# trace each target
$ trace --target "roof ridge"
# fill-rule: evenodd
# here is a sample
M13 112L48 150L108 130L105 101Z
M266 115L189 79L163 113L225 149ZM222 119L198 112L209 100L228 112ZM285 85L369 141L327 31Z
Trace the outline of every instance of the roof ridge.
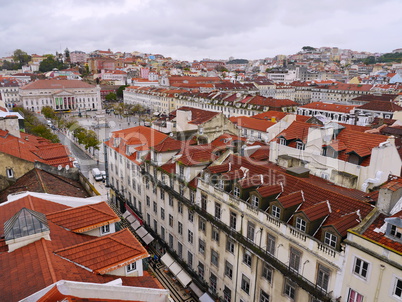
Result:
M43 180L40 174L36 168L35 171L35 172L37 175L39 182L41 185L45 193L49 193L47 191L47 189L44 182L43 181Z
M55 271L54 271L52 262L50 258L49 251L48 253L46 241L44 238L41 238L40 240L43 248L46 260L53 283L57 282L59 280L57 280Z
M102 213L109 216L112 216L112 214L106 212L100 209L95 207L97 205L101 205L106 202L102 201L101 202L94 204L88 205L90 208L94 210Z
M117 242L130 248L134 249L139 252L141 252L140 250L133 246L121 241L118 239L117 239L113 236L111 236L111 239ZM129 231L130 235L134 236L128 228L125 228L120 231L112 234L113 235L118 233L122 233L127 231L128 233Z

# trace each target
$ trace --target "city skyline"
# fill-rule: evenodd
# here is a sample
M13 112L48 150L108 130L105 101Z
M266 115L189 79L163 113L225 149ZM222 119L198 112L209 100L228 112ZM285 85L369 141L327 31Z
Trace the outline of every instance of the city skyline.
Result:
M2 4L3 17L0 23L0 38L1 44L0 57L10 56L16 48L31 53L41 54L62 52L67 48L71 51L78 50L89 52L97 49L127 52L136 51L150 53L159 53L177 60L226 59L230 57L250 59L261 59L281 54L288 55L296 53L304 46L321 47L336 47L358 51L377 52L384 53L400 47L397 28L402 26L402 18L398 13L402 8L402 3L395 0L377 1L356 1L352 3L341 0L335 7L333 2L308 0L301 2L292 0L282 1L255 1L248 3L242 0L233 2L224 0L217 3L207 0L194 3L178 0L168 2L164 0L150 1L93 1L84 3L73 0L61 3L55 2L50 6L39 1L27 1L9 2ZM379 13L387 12L386 19Z

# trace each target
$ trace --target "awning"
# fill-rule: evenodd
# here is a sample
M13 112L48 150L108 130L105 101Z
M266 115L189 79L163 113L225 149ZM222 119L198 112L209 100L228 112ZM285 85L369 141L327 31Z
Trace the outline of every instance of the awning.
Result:
M132 228L135 230L137 230L141 225L139 221L137 220L132 223L131 224Z
M138 228L136 231L136 232L141 238L148 234L147 230L142 226L143 227Z
M192 282L189 286L190 289L196 294L198 298L202 296L203 294L203 293L199 287L193 283Z
M161 257L160 260L168 267L173 264L174 260L167 252L166 254Z
M137 221L135 217L130 214L126 217L126 219L130 224L135 222L136 221Z
M192 278L183 270L181 271L177 274L177 278L179 281L183 286L183 287L187 287L187 286L192 280Z
M206 293L204 293L199 299L200 302L214 302L214 300Z
M147 245L154 240L154 237L149 233L148 233L143 237L142 238L142 239L145 243Z
M177 275L182 269L182 267L176 262L174 262L170 267L169 265L169 269L176 277Z

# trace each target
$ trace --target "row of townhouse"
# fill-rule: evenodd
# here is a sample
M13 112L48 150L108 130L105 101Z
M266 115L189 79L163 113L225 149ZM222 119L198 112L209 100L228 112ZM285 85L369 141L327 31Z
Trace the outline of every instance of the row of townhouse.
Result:
M185 106L194 107L199 109L208 110L219 112L223 112L227 116L236 116L245 115L250 116L268 110L277 110L289 112L296 112L297 103L288 99L275 99L271 97L267 97L236 93L217 92L203 93L194 93L181 90L163 89L144 87L136 87L130 86L124 90L124 102L127 104L139 104L154 111L166 114L180 107Z
M384 248L384 254L374 256L392 266L392 273L383 282L391 282L372 298L362 287L375 288L378 280L373 275L369 279L367 269L374 262L366 263L373 254L358 244L352 244L356 232L348 234L348 229L361 226L378 214L378 209L370 203L376 195L367 198L367 193L330 184L324 179L312 175L308 169L300 167L282 168L266 161L256 160L252 154L247 157L240 156L244 140L231 135L219 137L207 144L196 144L196 140L177 140L151 129L146 130L137 127L116 132L106 144L108 177L112 190L112 197L123 213L127 209L136 213L149 232L163 244L167 252L180 266L184 267L191 278L190 288L198 287L213 297L235 302L258 301L400 301L402 273L398 263L402 249ZM398 198L385 192L378 206ZM401 232L390 227L396 238ZM364 285L349 281L362 279ZM349 251L355 249L364 255Z

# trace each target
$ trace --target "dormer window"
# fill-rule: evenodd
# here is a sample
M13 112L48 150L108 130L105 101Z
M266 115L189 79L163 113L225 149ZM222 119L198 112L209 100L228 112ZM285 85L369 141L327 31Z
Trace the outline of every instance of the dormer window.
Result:
M240 197L240 188L238 186L234 186L233 193L234 196L238 198Z
M280 138L279 139L279 144L282 145L286 145L286 139L282 137Z
M106 234L110 233L110 225L105 225L101 227L101 234Z
M255 195L252 195L251 198L251 202L253 206L258 207L259 205L259 197Z
M303 142L299 141L297 141L296 144L296 148L299 150L304 150L305 148L305 146Z
M133 262L126 266L126 269L127 273L130 273L136 270L137 269L136 266L136 262Z
M333 234L329 232L325 232L324 243L334 248L336 248L337 242L337 236L336 236Z
M299 230L303 232L307 231L306 230L306 221L299 217L296 218L296 223L295 227Z
M6 171L8 179L9 178L14 178L14 173L12 168L7 168Z
M401 240L402 236L401 230L394 225L391 225L390 230L390 235L400 240Z
M278 207L274 205L272 207L272 215L277 218L280 219L281 209Z

